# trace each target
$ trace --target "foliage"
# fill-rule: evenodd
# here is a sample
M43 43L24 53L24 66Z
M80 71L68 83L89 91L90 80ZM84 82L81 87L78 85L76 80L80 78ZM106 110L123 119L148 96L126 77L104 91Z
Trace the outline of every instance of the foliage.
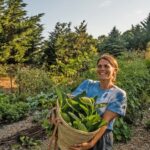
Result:
M41 93L36 95L37 96L32 97L28 97L27 100L28 103L30 107L30 110L38 110L49 109L55 106L57 97L54 93L48 93L46 94L42 92Z
M21 119L27 115L29 109L28 104L24 102L18 101L17 97L14 95L7 95L3 93L0 93L0 122L12 122L17 121Z
M116 120L114 126L114 131L113 129L114 137L115 141L117 142L121 141L122 142L126 142L131 139L131 132L132 134L131 130L132 131L128 125L123 119L124 118L120 118Z
M87 94L82 94L77 97L73 98L62 95L61 90L60 92L57 88L57 92L59 104L60 110L60 114L64 120L65 120L68 125L72 126L72 127L82 131L89 132L95 131L101 127L102 126L107 124L99 115L96 110L96 106L94 104L95 101L94 98L90 98L83 96Z
M0 65L0 76L2 77L3 76L7 76L7 65Z
M150 73L150 59L146 59L145 62L147 68Z
M49 39L45 41L44 46L44 51L41 59L41 63L47 66L48 67L50 65L55 64L57 56L56 55L57 50L59 47L58 48L56 44L59 38L64 36L70 33L71 31L71 27L70 29L71 23L61 23L57 22L55 26L55 28L53 32L50 32Z
M135 51L140 50L142 51L146 49L146 46L147 44L150 40L150 13L147 18L140 22L141 23L134 26L132 25L131 29L130 29L126 31L122 34L122 39L123 39L125 43L125 47L129 50L131 51L133 50Z
M30 64L35 52L39 51L39 47L41 44L42 40L41 33L43 29L42 30L42 25L39 24L40 19L43 15L44 14L39 14L35 16L29 17L27 17L27 13L24 9L26 5L23 1L24 0L4 0L3 3L0 3L0 54L0 62L3 63L7 63L11 64L13 63L30 62Z
M144 40L145 42L144 34L142 26L138 24L139 25L133 26L132 25L131 32L133 36L133 38L129 40L132 40L130 41L131 45L130 46L130 50L137 50L135 51L140 50L144 50L145 48Z
M145 46L145 48L147 44L150 40L150 13L149 13L146 19L144 19L141 23L143 30L144 34L144 38L145 42L144 40Z
M122 53L125 49L124 45L125 47L125 45L124 41L121 39L121 35L119 31L119 30L116 29L116 27L113 27L112 31L110 32L108 37L106 38L104 38L104 40L98 44L98 49L100 53L109 53L115 56L117 56L121 55L121 51Z
M46 42L48 43L47 48L45 52L45 59L49 60L49 61L44 63L46 63L51 64L50 69L52 77L56 75L56 79L54 79L55 84L58 80L65 80L67 76L67 78L72 78L72 79L79 75L80 73L88 69L91 59L95 54L96 56L96 40L86 33L86 29L87 25L86 26L85 21L84 21L78 26L80 27L75 27L75 31L73 33L70 28L71 24L63 23L57 23L55 27L55 31L50 34L50 39ZM50 54L46 56L46 54ZM54 59L51 58L53 57Z
M42 93L39 94L34 97L29 97L28 96L27 101L29 105L30 110L33 115L33 122L37 122L41 124L41 125L45 130L45 132L49 135L51 134L53 126L50 123L48 119L49 116L52 108L56 105L56 101L57 97L56 94L55 94L51 92L51 93L48 94Z
M135 123L138 118L141 117L142 117L142 111L138 111L144 109L145 104L143 104L148 102L148 97L146 96L150 94L148 93L150 86L149 87L150 80L150 75L146 65L145 64L144 60L137 55L131 55L134 53L128 53L128 55L120 57L120 60L122 61L119 62L121 69L118 76L118 80L117 84L121 87L127 92L128 102L128 107L127 111L126 120L128 123ZM124 57L126 58L123 58Z
M26 97L30 96L35 95L41 92L45 92L45 93L49 91L50 91L50 90L52 86L52 82L51 84L50 78L47 72L41 69L28 67L20 67L22 66L18 67L18 69L16 77L16 82L18 85L18 89L19 95L24 96L22 97Z
M30 137L26 136L23 136L23 135L19 137L19 140L22 146L29 148L33 147L31 146L36 146L40 145L41 142L38 140L36 140Z

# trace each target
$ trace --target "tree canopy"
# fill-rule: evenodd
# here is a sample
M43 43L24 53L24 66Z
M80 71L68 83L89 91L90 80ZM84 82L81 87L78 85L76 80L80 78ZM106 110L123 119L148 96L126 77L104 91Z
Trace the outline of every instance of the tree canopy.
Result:
M24 9L26 5L22 0L1 0L0 3L0 62L3 63L9 63L7 64L16 63L30 62L32 59L31 57L34 52L38 51L42 38L41 33L43 29L42 25L40 23L40 19L43 15L44 14L39 14L35 16L29 17L27 17L27 13Z

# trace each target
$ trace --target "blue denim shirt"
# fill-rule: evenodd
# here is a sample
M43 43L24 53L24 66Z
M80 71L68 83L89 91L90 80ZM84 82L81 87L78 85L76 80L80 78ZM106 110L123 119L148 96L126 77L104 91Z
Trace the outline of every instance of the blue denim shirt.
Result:
M85 92L87 97L97 97L96 102L95 100L95 105L102 104L103 104L102 107L98 107L97 109L98 113L102 116L106 110L112 111L112 112L116 113L121 116L124 116L126 112L127 103L126 92L118 87L117 86L113 86L112 88L104 90L100 88L100 82L98 81L94 81L89 79L84 81L70 94L74 97L84 92ZM113 130L113 126L115 119L114 119L109 123L108 128L108 129Z

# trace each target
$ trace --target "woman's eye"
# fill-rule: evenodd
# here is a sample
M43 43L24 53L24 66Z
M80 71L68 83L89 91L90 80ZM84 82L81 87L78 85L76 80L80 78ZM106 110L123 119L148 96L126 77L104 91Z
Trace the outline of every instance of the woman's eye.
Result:
M108 65L104 65L105 68L109 68L109 66Z
M109 68L109 65L99 65L96 67L101 68Z

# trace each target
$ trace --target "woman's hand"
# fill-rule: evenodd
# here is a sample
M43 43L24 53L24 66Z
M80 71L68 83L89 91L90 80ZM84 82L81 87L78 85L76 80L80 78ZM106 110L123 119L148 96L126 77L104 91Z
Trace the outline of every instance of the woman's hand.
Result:
M87 150L91 149L94 145L93 146L92 142L83 142L85 143L77 144L76 144L70 147L69 150Z

